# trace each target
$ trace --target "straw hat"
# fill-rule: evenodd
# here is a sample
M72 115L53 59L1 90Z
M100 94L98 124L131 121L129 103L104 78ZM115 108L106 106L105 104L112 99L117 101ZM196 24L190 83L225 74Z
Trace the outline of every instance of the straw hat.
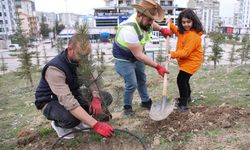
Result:
M165 12L161 6L154 0L142 0L138 3L140 4L132 4L132 7L136 9L138 11L142 13L148 17L149 17L159 22L163 21L165 13Z

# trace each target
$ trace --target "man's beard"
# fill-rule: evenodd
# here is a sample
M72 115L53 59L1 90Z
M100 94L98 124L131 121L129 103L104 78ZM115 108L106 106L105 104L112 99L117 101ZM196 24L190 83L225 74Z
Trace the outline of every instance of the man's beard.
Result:
M141 21L139 24L141 28L145 31L149 31L151 27L151 25L146 25L148 26L143 25Z

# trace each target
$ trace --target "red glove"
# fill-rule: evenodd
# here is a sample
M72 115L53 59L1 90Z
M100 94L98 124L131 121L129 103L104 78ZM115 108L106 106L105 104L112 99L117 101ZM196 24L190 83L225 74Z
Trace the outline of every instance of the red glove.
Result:
M89 108L90 109L90 113L91 111L94 115L98 115L102 113L102 107L100 101L101 100L97 97L93 97L92 101Z
M161 28L160 31L164 37L171 36L172 35L172 31L169 29L165 28Z
M162 76L163 77L164 77L164 73L169 73L169 71L165 68L158 64L157 64L156 68L158 72L158 74Z
M113 127L107 124L103 123L102 123L98 121L93 127L94 131L98 133L99 134L103 135L103 136L107 137L112 135L114 130L113 131Z

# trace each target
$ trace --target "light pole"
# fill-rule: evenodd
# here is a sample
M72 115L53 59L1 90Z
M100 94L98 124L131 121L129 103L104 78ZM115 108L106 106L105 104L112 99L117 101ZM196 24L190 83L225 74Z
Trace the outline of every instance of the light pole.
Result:
M68 10L67 0L65 0L66 11L67 21L66 29L67 35L67 45L69 41L69 19L70 21L69 17Z

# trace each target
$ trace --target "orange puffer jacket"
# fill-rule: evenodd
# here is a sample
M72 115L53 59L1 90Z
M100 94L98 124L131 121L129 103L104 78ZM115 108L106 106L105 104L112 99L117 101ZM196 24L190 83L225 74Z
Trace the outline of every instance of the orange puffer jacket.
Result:
M194 74L200 67L203 61L203 52L202 48L201 39L202 32L198 33L197 32L193 30L189 31L185 31L184 34L180 34L177 27L171 22L170 23L170 28L172 31L178 38L177 44L176 47L176 51L174 51L170 52L171 56L171 58L173 58L177 59L179 67L179 69L186 72L190 74Z

